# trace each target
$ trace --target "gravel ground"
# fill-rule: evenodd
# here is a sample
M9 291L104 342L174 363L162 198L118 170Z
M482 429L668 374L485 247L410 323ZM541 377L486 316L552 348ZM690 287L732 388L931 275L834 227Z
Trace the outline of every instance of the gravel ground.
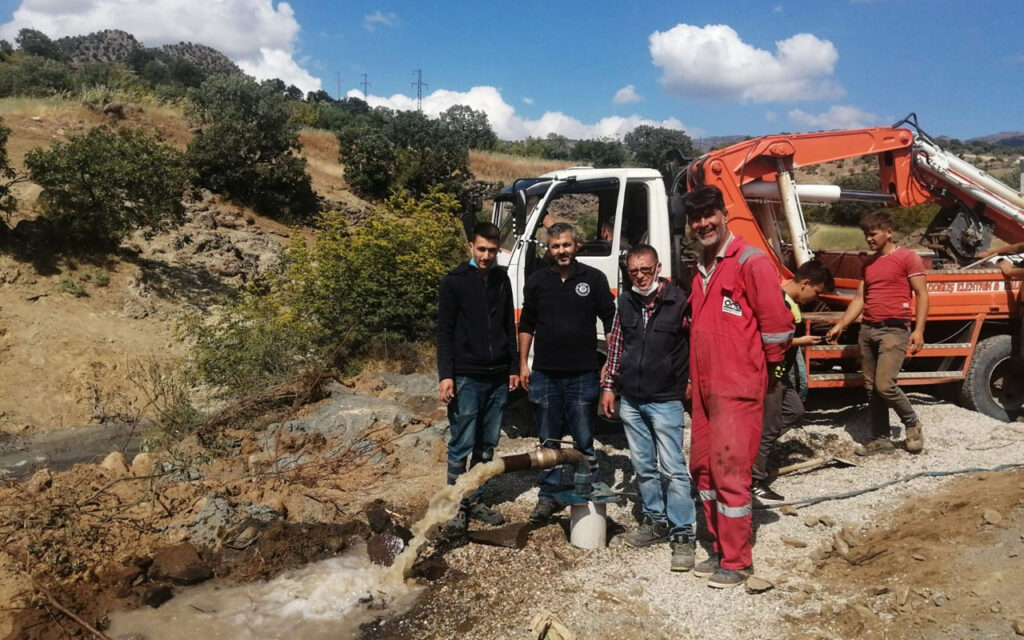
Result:
M756 510L754 558L757 574L775 583L776 588L756 596L739 589L724 591L712 589L691 575L669 573L667 544L634 551L621 546L621 533L634 528L633 501L609 507L611 537L608 550L586 551L572 549L555 525L534 532L528 547L520 552L470 545L454 550L446 556L453 569L475 576L498 564L505 576L493 595L462 588L467 599L483 598L515 615L516 623L499 615L490 621L477 619L458 630L460 637L522 638L532 615L545 609L554 613L581 638L613 637L616 631L645 631L645 637L705 637L760 638L774 636L785 615L808 614L797 605L793 594L814 589L807 574L813 567L810 557L819 545L828 543L841 526L862 532L886 524L884 515L914 496L937 491L949 478L920 478L849 499L830 501L804 508L795 517L782 515L776 510ZM987 468L1024 461L1024 424L1009 425L918 392L909 394L925 426L925 452L915 456L902 452L859 459L853 453L857 443L867 441L867 412L861 391L848 390L819 394L808 410L803 427L785 434L781 441L792 462L803 455L832 455L852 459L860 465L852 468L827 468L779 478L772 487L792 501L860 489L922 471L947 471L975 467ZM537 498L531 474L511 474L494 480L491 497L512 521L524 521ZM616 489L633 490L625 438L615 434L599 437L599 460L605 473L613 469ZM501 442L501 454L527 450L536 445L532 438L510 438ZM805 515L824 516L835 520L835 526L805 525ZM553 558L563 563L558 571L543 572L537 567ZM537 571L533 576L509 578L510 573ZM437 600L460 595L457 587ZM793 539L808 544L803 548L793 547ZM707 553L698 549L698 562ZM441 638L445 630L433 628ZM893 413L892 424L900 424Z

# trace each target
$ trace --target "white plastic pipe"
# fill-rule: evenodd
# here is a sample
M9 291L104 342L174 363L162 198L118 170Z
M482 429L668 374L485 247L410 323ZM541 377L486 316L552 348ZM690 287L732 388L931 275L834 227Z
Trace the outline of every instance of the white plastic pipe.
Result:
M839 185L816 184L794 184L796 194L801 202L835 202L839 200L841 195L841 189ZM755 181L743 185L742 192L746 198L755 198L773 201L780 201L779 186L774 182Z
M582 504L572 504L570 511L570 541L573 546L584 549L592 549L603 548L606 544L607 535L606 512L606 503L587 502Z
M812 258L808 238L808 233L800 205L800 201L796 194L791 174L785 170L783 163L779 160L779 170L777 174L778 195L779 195L783 212L788 226L795 262L798 267Z

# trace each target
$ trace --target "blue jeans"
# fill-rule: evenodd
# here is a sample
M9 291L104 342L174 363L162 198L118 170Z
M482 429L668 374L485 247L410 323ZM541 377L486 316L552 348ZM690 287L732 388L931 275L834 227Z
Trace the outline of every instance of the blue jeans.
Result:
M454 380L455 394L448 406L450 428L447 463L447 485L454 485L460 475L467 471L467 460L470 467L493 459L494 449L498 442L503 411L507 401L509 375L503 374L495 376L456 376ZM463 501L464 506L474 506L482 497L486 487L481 486Z
M623 422L635 471L643 515L660 524L667 524L672 535L694 536L695 507L691 494L691 484L683 453L684 420L682 403L678 401L639 403L624 394L621 398L619 412Z
M596 471L596 461L593 440L599 385L598 372L587 372L575 374L550 373L534 370L529 378L529 398L535 409L539 438L543 447L558 449L560 444L544 442L549 439L560 440L567 432L572 434L574 448L583 453L590 462L592 470ZM554 500L553 494L560 490L562 469L556 468L541 471L537 479L540 487L539 500L550 502Z

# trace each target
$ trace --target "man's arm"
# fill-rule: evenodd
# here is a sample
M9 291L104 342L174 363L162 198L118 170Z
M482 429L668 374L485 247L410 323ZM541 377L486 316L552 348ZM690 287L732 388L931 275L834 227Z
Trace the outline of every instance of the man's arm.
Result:
M522 312L520 318L518 340L519 385L525 390L529 391L529 382L530 370L528 362L529 354L534 335L537 318L537 309L536 288L531 277L527 282L524 288L524 296Z
M854 297L841 317L826 334L825 339L827 343L834 344L843 330L858 318L861 314L864 308L864 283L861 281Z
M909 337L909 347L912 354L915 354L923 348L924 342L923 335L927 319L927 315L929 306L929 299L926 284L926 279L925 275L914 275L909 278L910 285L916 297L915 316L915 326Z
M753 257L745 263L743 271L745 280L746 295L759 328L763 349L769 366L782 362L793 336L795 325L792 313L788 309L779 291L778 278L773 266L766 256L759 255Z
M998 250L990 250L981 252L976 255L976 258L982 259L997 255L1003 255L1014 254L1024 252L1024 242L1013 243Z
M1010 260L1002 259L997 264L1004 276L1015 279L1020 278L1024 278L1024 267L1015 267L1013 263Z
M514 298L511 286L511 280L508 281L507 293L503 302L505 314L505 327L510 361L509 368L509 391L515 390L520 385L519 376L519 369L518 346L515 321Z
M437 336L437 364L439 380L439 394L441 401L446 403L450 401L454 394L454 340L455 328L458 312L458 302L451 287L449 280L445 277L439 286L438 301Z
M529 366L528 357L533 338L533 334L520 330L518 335L519 357L519 384L525 390L529 390L530 367Z
M611 333L606 335L606 342L608 353L606 364L602 369L602 373L600 405L602 411L606 417L611 417L614 412L614 404L615 398L614 385L619 375L622 346L621 322L617 313L613 322Z

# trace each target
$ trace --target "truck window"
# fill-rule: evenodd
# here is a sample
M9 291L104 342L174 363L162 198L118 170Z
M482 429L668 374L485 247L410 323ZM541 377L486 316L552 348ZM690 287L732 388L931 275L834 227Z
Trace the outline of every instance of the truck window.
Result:
M628 184L626 192L624 206L624 218L622 231L623 243L628 248L641 243L649 243L649 201L647 184Z
M559 184L554 187L534 232L533 250L528 258L527 270L531 271L547 259L547 227L557 222L571 223L576 229L579 245L578 256L612 256L616 212L620 183L617 178L592 180L581 180Z

